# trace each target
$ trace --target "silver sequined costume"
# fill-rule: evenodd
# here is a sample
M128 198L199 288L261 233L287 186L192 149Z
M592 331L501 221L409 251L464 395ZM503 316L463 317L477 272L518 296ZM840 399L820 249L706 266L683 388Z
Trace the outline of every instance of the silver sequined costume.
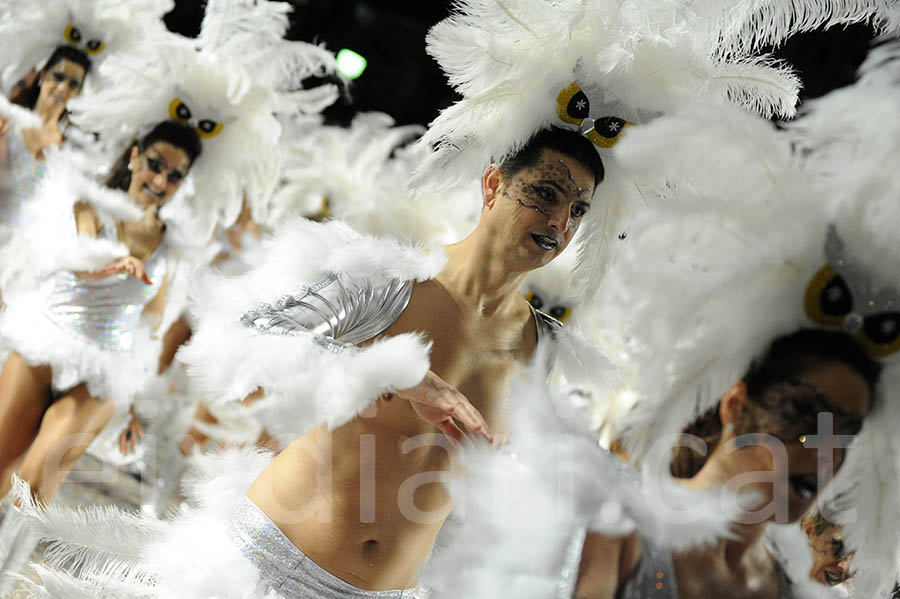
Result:
M4 294L5 305L0 316L0 336L31 365L48 365L52 368L54 393L61 393L85 382L91 395L123 405L128 405L156 373L161 346L150 326L142 317L145 306L159 293L167 271L166 247L163 242L144 263L145 271L153 285L148 285L127 274L117 274L98 280L87 280L67 270L59 270L43 278L35 288L16 289ZM101 234L109 244L118 245L115 224L110 218L100 218L105 223Z

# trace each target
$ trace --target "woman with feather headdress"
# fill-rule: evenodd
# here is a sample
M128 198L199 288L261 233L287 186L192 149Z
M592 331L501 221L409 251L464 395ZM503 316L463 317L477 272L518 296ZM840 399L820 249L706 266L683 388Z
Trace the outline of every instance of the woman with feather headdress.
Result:
M22 472L39 498L49 500L72 465L116 412L130 421L119 436L119 451L129 454L142 434L132 403L169 364L179 341L166 333L184 308L173 291L183 283L184 262L205 258L210 229L244 191L264 195L266 190L252 186L278 167L264 150L276 145L278 129L273 113L317 105L336 95L333 86L297 92L303 77L332 67L334 58L321 48L280 38L287 26L285 4L228 3L227 16L220 5L210 2L199 51L193 42L167 33L152 39L152 51L121 52L104 63L104 75L119 84L102 89L71 108L73 121L123 150L104 187L93 182L70 155L54 154L36 201L29 204L26 222L0 256L7 295L0 330L14 351L5 364L0 383L3 491L8 490L8 476L22 460ZM196 187L187 211L172 210L184 182ZM256 40L257 52L241 61L233 59ZM202 224L199 242L190 236L192 220ZM251 34L234 31L249 23L259 25ZM247 145L257 143L259 153L246 152Z
M77 145L87 142L87 137L68 125L68 101L79 95L90 78L101 80L86 86L89 92L103 88L102 77L95 72L108 55L139 43L148 32L162 28L161 17L172 5L168 0L144 0L125 10L119 1L52 0L38 4L17 0L9 0L0 21L0 56L4 57L0 69L0 87L11 95L0 98L0 245L6 242L21 223L22 204L33 195L37 184L46 169L44 151L60 145L65 137L74 137Z

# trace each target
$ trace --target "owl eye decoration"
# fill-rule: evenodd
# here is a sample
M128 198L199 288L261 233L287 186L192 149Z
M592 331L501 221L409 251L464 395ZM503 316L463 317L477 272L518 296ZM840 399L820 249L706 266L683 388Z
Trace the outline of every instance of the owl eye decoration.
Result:
M804 304L806 313L811 320L819 324L841 328L854 336L866 351L874 357L885 357L900 350L900 292L896 289L889 289L877 294L867 293L866 285L852 284L865 281L864 277L854 275L840 256L843 245L833 228L829 232L829 239L826 245L826 252L829 256L829 263L822 267L808 282L805 293Z
M75 25L71 23L66 26L64 33L64 38L66 42L83 50L90 55L95 55L99 54L105 49L106 45L102 40L92 38L84 41L84 35L80 29Z
M559 92L557 99L557 115L560 120L578 126L581 133L599 147L610 149L618 142L624 129L633 124L623 119L612 116L607 116L595 119L590 117L590 100L581 88L578 83L573 81Z
M529 289L524 295L525 299L537 310L541 310L561 322L568 320L572 312L572 307L564 305L553 305L545 308L546 303L542 296L533 289Z
M176 96L170 103L169 108L169 115L171 119L194 127L200 137L205 139L209 139L215 137L221 133L224 128L224 124L216 120L207 118L196 119L185 101Z

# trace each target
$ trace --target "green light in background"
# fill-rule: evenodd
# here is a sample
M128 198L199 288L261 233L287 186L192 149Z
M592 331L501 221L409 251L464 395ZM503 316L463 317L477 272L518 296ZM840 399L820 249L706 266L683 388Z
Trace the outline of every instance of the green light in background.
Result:
M367 64L367 60L359 54L349 49L344 48L339 51L336 57L337 67L339 71L349 79L356 79L365 71Z

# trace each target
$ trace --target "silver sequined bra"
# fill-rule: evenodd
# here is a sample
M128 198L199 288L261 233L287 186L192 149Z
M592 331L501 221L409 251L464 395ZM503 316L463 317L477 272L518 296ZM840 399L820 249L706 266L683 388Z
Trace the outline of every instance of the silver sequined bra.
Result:
M284 335L312 334L317 343L329 350L336 352L350 349L356 344L372 339L393 324L408 305L412 292L412 282L395 279L384 282L373 282L367 279L356 279L338 272L315 284L303 286L297 294L284 296L273 304L263 303L241 316L241 323L262 333Z
M134 332L140 321L144 307L158 294L166 273L166 261L162 243L144 263L145 272L153 285L148 285L128 274L118 274L99 280L86 280L71 272L59 272L54 275L52 288L45 306L45 313L52 321L65 330L86 338L108 351L128 351L134 346Z

